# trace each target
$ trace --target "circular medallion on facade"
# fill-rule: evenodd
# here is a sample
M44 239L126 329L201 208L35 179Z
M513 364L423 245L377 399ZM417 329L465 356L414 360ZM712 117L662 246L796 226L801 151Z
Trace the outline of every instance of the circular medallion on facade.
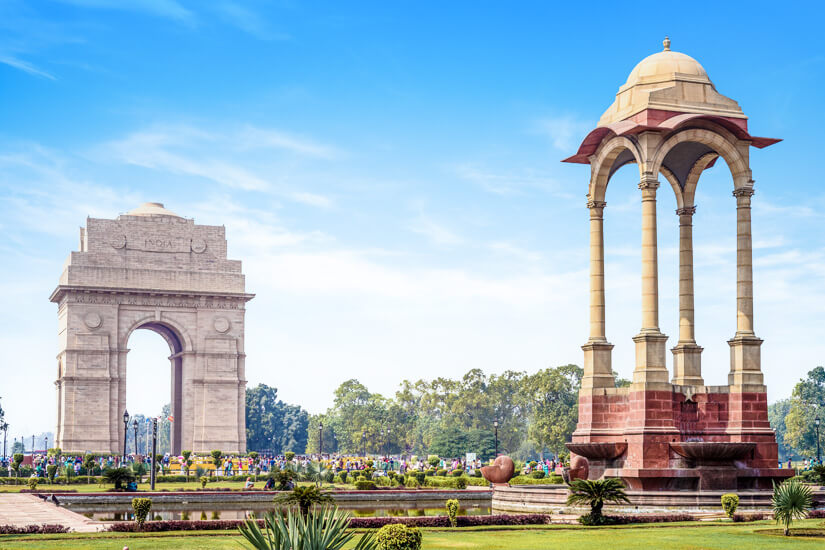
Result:
M191 244L191 248L193 252L198 253L202 253L206 250L207 246L206 242L202 239L193 239Z
M102 319L98 313L94 312L88 312L84 318L84 322L88 328L92 329L96 329L102 325Z
M125 235L121 235L112 238L111 242L111 246L117 249L123 249L126 245L127 239Z
M217 317L214 321L213 325L215 330L220 333L226 333L230 328L230 321L224 317Z

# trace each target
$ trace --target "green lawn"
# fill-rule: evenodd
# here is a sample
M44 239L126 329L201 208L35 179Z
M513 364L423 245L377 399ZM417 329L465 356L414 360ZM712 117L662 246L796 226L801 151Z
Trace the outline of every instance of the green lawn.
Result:
M638 550L645 548L665 548L672 550L780 549L785 548L805 549L824 548L824 538L785 537L760 534L755 531L777 528L773 522L734 524L720 522L708 524L650 525L607 528L585 528L574 526L551 526L531 528L467 528L458 530L424 529L424 550L472 549L501 550L533 550L545 548L563 548L567 550L581 550L599 548ZM0 536L0 546L4 549L33 549L79 548L100 549L121 548L128 545L130 550L187 548L192 549L239 549L240 536L224 533L209 535L203 532L188 534L147 534L143 535L115 534L27 536ZM804 520L797 526L808 528L823 527L823 520Z

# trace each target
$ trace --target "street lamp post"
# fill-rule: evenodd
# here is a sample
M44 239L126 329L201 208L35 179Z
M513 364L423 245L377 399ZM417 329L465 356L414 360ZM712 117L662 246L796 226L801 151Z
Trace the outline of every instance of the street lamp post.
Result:
M817 461L820 465L821 464L820 441L819 429L820 425L820 418L817 416L815 419L816 434L817 444Z
M35 447L35 435L32 435L32 445L31 452L32 456L34 455Z
M363 456L366 457L366 432L364 429L362 432L362 436L361 441L362 439L362 444Z
M321 459L322 452L323 438L323 426L322 422L319 422L319 462Z
M497 459L498 455L498 435L497 435L499 424L498 420L495 420L493 424L494 424L495 436L495 456Z
M157 435L158 429L157 422L157 418L152 418L152 449L150 466L151 470L150 477L151 490L154 491L155 489L156 465L155 457L157 452Z
M2 426L2 427L4 434L3 454L3 458L4 462L6 461L7 453L7 448L6 450L7 442L7 433L9 425L7 425L9 424L4 422Z
M134 418L133 422L134 436L134 440L135 454L138 455L138 422L137 418Z
M48 453L48 448L49 450L48 443L48 436L44 436L44 447L46 451L47 455Z
M127 447L128 425L130 418L128 411L124 410L123 418L124 428L124 443L122 457L122 462L125 463L126 461Z

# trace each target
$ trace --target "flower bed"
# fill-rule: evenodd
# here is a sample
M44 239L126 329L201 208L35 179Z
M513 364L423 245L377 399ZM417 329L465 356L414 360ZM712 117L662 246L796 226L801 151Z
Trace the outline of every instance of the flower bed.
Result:
M67 533L69 532L69 528L61 525L45 524L41 525L29 525L24 527L9 525L0 525L0 535L36 534L44 534Z

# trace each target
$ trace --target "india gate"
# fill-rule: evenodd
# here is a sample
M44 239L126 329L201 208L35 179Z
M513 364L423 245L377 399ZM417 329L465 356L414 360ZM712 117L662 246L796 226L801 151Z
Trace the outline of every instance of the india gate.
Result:
M648 56L635 67L594 130L586 136L577 153L564 161L590 165L587 201L590 229L590 333L584 349L584 374L579 399L579 419L571 444L571 476L583 478L618 477L634 490L769 490L772 481L793 475L793 470L777 468L777 442L768 421L767 400L760 359L761 340L755 331L753 304L751 202L755 187L749 160L751 148L763 149L781 140L750 135L748 120L737 102L719 93L698 61L670 49L670 40L664 40L664 51ZM720 161L727 165L731 178L730 215L736 219L736 262L736 296L730 312L730 334L725 337L731 350L727 386L709 386L704 383L701 342L695 341L692 225L697 206L694 201L703 171ZM605 315L605 276L603 220L609 211L607 197L611 176L626 163L638 166L641 213L641 327L634 340L636 356L631 386L617 389L614 378ZM659 296L657 248L657 193L674 192L678 208L661 226L679 232L679 326L672 352L673 373L666 368L667 340L659 325Z
M133 331L144 328L160 334L169 345L172 417L171 448L175 455L186 449L201 453L214 449L237 453L246 451L244 341L245 304L254 296L247 293L240 261L228 259L224 226L199 225L164 208L160 203L147 203L114 219L88 218L80 233L79 250L71 253L50 300L58 305L59 352L57 356L57 417L56 446L70 452L123 453L124 436L123 414L126 408L128 340Z

